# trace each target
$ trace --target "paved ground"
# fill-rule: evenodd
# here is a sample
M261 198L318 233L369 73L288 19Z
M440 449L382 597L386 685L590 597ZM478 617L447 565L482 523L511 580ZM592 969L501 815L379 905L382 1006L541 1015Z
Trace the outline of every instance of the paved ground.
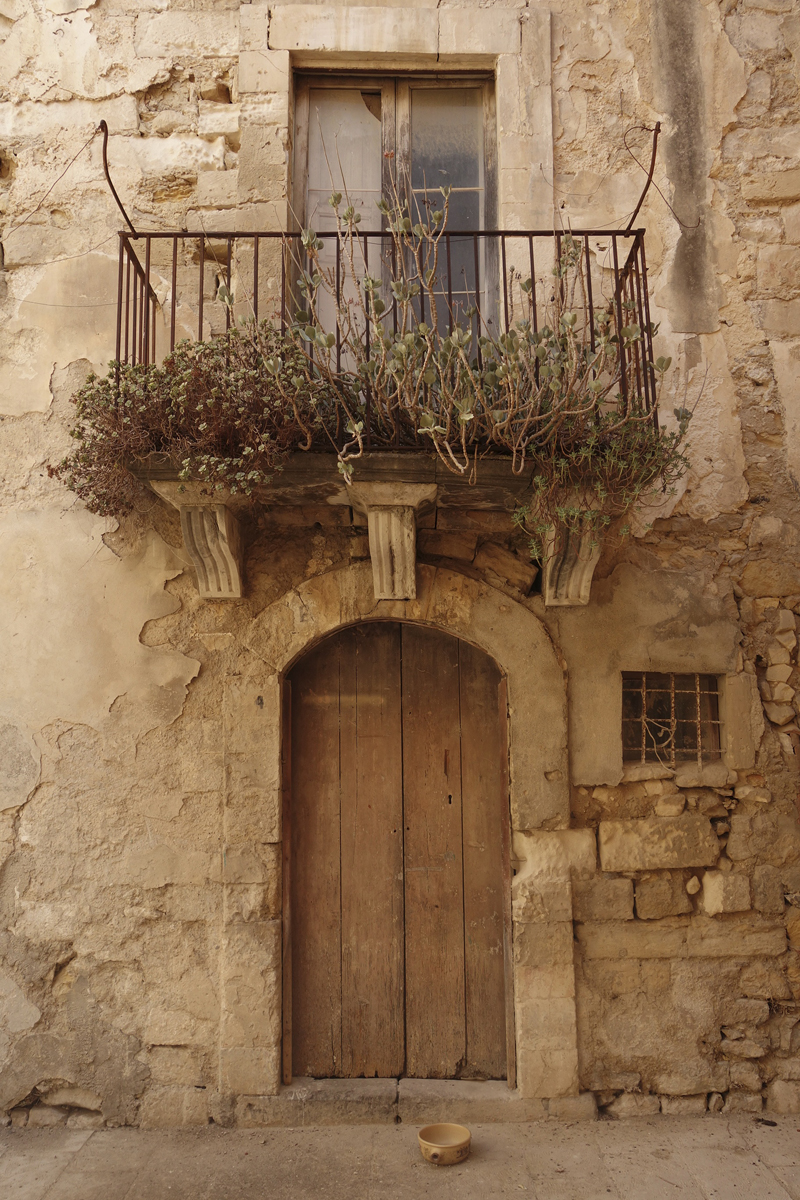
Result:
M428 1196L443 1200L488 1200L495 1197L531 1197L547 1200L800 1200L800 1117L776 1117L774 1127L750 1117L659 1118L577 1124L487 1125L473 1127L473 1152L466 1164L438 1168L421 1161L416 1142L416 1128L405 1125L226 1131L214 1128L193 1132L142 1132L126 1129L81 1132L64 1130L0 1130L0 1197L4 1200L298 1200L312 1197L327 1200L414 1200Z

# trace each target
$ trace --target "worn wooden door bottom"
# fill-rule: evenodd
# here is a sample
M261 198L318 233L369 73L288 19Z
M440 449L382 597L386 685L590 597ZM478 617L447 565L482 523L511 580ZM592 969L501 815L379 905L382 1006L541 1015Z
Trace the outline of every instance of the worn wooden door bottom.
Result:
M509 1075L507 1044L514 1045L507 1015L510 1006L507 754L504 681L495 663L480 651L451 636L420 626L376 622L347 629L321 643L295 666L289 678L286 791L285 918L292 925L286 963L284 1074L319 1078L340 1077L503 1079Z

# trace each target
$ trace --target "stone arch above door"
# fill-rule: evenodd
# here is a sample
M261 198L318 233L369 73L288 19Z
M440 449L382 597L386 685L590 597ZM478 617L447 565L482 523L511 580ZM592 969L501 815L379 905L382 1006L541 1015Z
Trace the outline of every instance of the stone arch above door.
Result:
M569 826L566 689L564 675L548 633L532 611L484 583L451 570L419 565L417 599L404 601L375 601L371 570L367 562L310 578L269 606L254 619L246 643L263 665L253 671L263 698L263 722L276 730L279 725L280 679L293 662L318 639L343 626L371 619L413 621L439 628L480 647L496 661L508 680L511 814L514 830Z
M417 568L417 599L404 601L375 601L370 563L360 563L308 579L254 616L242 646L241 671L226 678L224 707L225 783L223 878L227 894L222 974L223 1028L220 1065L223 1091L240 1095L275 1095L281 1084L281 951L280 900L271 887L266 857L280 854L282 819L282 681L290 666L317 641L343 626L373 620L408 621L438 628L481 648L497 663L507 680L511 828L521 887L514 886L514 994L517 1047L517 1086L522 1097L558 1097L577 1093L577 1040L572 957L571 882L563 851L553 865L553 845L569 828L566 682L557 654L543 625L529 609L484 583L451 570L422 565ZM240 916L241 905L252 906L257 888L262 889L264 918L257 921Z

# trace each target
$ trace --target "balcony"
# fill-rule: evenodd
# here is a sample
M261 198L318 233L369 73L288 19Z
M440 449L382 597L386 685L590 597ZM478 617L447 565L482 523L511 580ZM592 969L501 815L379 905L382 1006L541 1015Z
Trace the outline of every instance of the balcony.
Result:
M495 340L525 319L535 332L546 327L559 291L568 286L557 268L567 244L582 285L569 299L577 336L593 352L599 316L615 342L614 377L623 404L657 424L656 388L643 230L586 230L563 232L524 230L466 232L449 229L440 236L434 286L422 289L414 302L414 319L430 323L444 336L457 327L470 331L480 367L482 332ZM305 303L300 285L307 260L301 233L223 231L120 234L116 360L132 364L156 364L184 338L202 340L225 334L234 323L267 320L284 333ZM348 435L338 427L335 440L293 455L277 482L260 492L258 498L268 504L344 503L361 510L369 525L377 596L395 598L414 594L414 523L431 506L511 511L529 494L535 467L514 465L509 457L482 446L478 482L453 473L432 451L431 440L407 422L382 420L375 412L368 379L362 381L364 455L358 466L358 484L349 486L337 471L335 445L342 446ZM319 257L331 279L330 313L319 307L319 323L331 333L334 371L352 374L352 355L337 321L337 305L371 275L383 305L382 324L396 334L401 317L390 284L397 273L397 254L410 255L403 274L413 281L415 266L408 239L401 249L389 232L357 230L348 242L333 232L319 232ZM201 545L218 544L217 562L205 565L206 595L240 594L235 508L203 500L200 486L178 493L177 473L169 461L153 461L140 471L158 493L181 509L186 542L199 562ZM569 540L543 564L543 590L548 604L586 603L599 549ZM368 349L375 334L374 319L363 309L356 334ZM642 333L631 342L618 332L635 324ZM386 578L380 561L394 564ZM396 520L385 516L393 505Z

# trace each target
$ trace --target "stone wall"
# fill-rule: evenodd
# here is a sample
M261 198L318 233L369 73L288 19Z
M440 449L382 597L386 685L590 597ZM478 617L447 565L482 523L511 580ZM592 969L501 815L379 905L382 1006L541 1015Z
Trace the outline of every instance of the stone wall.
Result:
M800 144L798 136L800 21L790 0L554 0L554 4L272 5L224 0L0 0L0 448L0 615L5 659L0 718L0 1111L30 1124L227 1124L279 1086L281 929L278 682L289 625L299 654L322 630L308 619L307 595L332 596L329 622L376 614L359 597L368 576L365 530L346 507L256 509L244 516L246 597L227 602L200 600L175 511L154 496L120 524L91 516L45 469L69 448L70 394L112 356L119 216L103 180L99 138L78 153L104 117L115 183L136 226L144 229L283 228L291 208L292 67L317 65L406 67L491 66L497 77L499 218L506 225L624 226L645 178L622 143L625 128L663 121L656 185L642 209L659 352L674 358L661 409L693 405L689 473L677 494L640 518L635 537L605 546L587 609L544 610L524 544L505 514L444 510L418 535L422 578L438 578L439 608L381 612L429 621L473 637L469 596L480 593L514 709L514 629L529 621L549 674L548 746L567 703L569 762L544 756L536 724L514 734L516 999L521 1091L544 1098L591 1090L610 1113L800 1110L800 834L797 816L800 408ZM622 767L619 671L705 671L723 679L725 761L702 775ZM651 136L639 130L627 141L644 162ZM538 777L537 804L524 790Z

